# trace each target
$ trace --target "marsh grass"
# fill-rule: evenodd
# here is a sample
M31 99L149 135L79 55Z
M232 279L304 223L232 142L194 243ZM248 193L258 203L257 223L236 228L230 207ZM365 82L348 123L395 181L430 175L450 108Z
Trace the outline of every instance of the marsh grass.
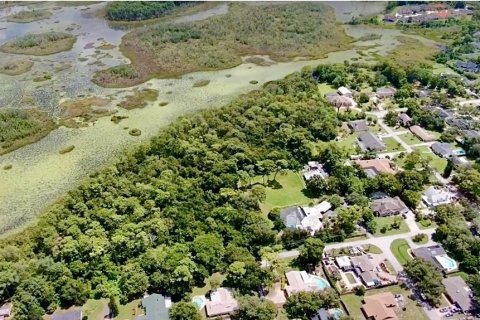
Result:
M18 60L14 61L11 61L4 64L0 66L0 73L12 76L19 75L27 72L30 71L33 66L34 62L27 60Z
M135 91L133 95L126 96L125 99L118 104L119 107L129 110L137 108L143 108L147 106L148 102L154 102L158 97L158 90L152 89L145 89L141 90Z
M194 89L196 87L202 87L207 86L210 82L210 80L202 79L204 80L199 80L194 83L193 85Z
M46 113L33 109L23 110L10 109L6 110L0 111L0 154L4 154L30 143L36 142L45 136L56 127L54 121Z
M26 23L41 20L49 18L52 14L50 11L46 10L35 10L27 11L29 10L26 10L7 16L7 22Z
M8 53L34 55L47 55L64 51L70 50L75 42L76 41L76 37L70 34L50 31L48 32L37 34L27 34L22 37L16 39L8 42L0 46L0 51Z
M333 9L321 3L301 3L273 4L258 6L251 6L240 3L231 3L229 13L200 21L178 24L161 23L132 31L123 37L120 47L122 53L132 61L131 67L137 73L116 74L115 67L97 72L93 78L94 83L107 87L125 87L141 83L153 77L166 78L197 71L220 70L234 67L242 63L241 56L252 55L267 55L274 61L289 61L296 57L312 58L320 58L333 51L345 50L351 48L351 38L346 35L342 27L336 24Z
M75 146L73 145L71 145L67 147L60 150L59 149L59 154L64 154L69 153L74 150Z

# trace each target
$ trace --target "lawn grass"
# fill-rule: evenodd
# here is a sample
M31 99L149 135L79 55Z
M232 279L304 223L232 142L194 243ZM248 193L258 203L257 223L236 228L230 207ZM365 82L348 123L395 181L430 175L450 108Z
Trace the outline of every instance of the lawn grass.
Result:
M209 282L207 278L204 283L204 286L200 287L196 287L192 288L191 296L193 297L196 296L200 295L201 296L206 295L211 289L210 283ZM218 273L214 275L219 275L222 277L222 281L227 277L223 275ZM211 278L213 275L209 277Z
M395 257L401 265L405 265L408 262L412 260L412 258L409 254L408 251L410 248L406 240L404 239L395 239L391 244L390 249Z
M427 229L436 228L437 226L438 225L434 221L427 218L423 218L422 220L417 221L417 226L418 224L419 229L423 230Z
M365 244L367 245L362 245L362 247L366 252L374 254L382 254L383 252L378 246L371 244Z
M347 136L342 138L342 140L337 142L337 145L346 149L351 152L355 152L356 150L357 144L357 140L358 134L351 134Z
M322 97L327 93L331 92L335 92L337 90L330 85L326 83L322 83L318 85L318 88L319 92L322 96Z
M312 202L312 199L308 197L304 194L305 185L303 179L299 173L290 171L284 175L277 175L276 179L278 183L266 188L266 200L261 204L261 208L264 213L268 213L272 209L277 207L279 208L296 205L303 205ZM259 177L255 180L261 184L263 178Z
M394 216L391 216L387 217L376 217L375 220L377 224L377 228L374 234L376 236L384 236L397 234L406 233L410 231L404 219L402 218L400 226L398 229L393 229L390 227L394 221L395 217ZM386 232L382 233L381 230L385 227L387 228Z
M416 136L409 132L406 133L399 136L399 138L403 140L403 141L409 145L413 145L422 143Z
M429 236L427 235L425 236L419 241L415 241L413 236L412 238L411 236L411 240L415 243L419 245L422 245L428 243L429 239Z
M404 289L397 285L393 286L389 286L384 288L369 290L366 292L365 296L369 296L377 294L386 292L390 292L393 294L400 294L403 296L405 304L405 312L399 308L395 310L397 317L401 320L409 320L413 319L418 320L427 320L428 318L421 308L417 306L415 301L409 298L410 292ZM363 297L352 294L347 294L340 297L344 303L351 317L355 320L364 320L365 318L361 310Z
M441 174L444 172L446 165L447 167L448 162L447 160L436 155L432 153L428 155L430 158L429 165Z
M468 280L469 276L468 274L462 271L455 271L457 272L450 273L446 276L449 277L459 276L466 281Z
M391 137L387 137L382 139L383 143L385 144L387 148L386 152L392 152L405 151L405 150L395 139Z
M108 299L102 299L98 300L90 299L82 306L82 310L85 316L87 316L89 320L103 320L104 316L103 312L105 307L108 303Z
M431 154L432 153L429 147L427 146L417 146L412 149L414 149L420 151L422 153L427 153Z
M119 313L116 318L116 319L123 320L131 320L135 319L137 315L143 314L143 310L139 307L140 305L140 299L137 299L130 302L125 305L119 305Z

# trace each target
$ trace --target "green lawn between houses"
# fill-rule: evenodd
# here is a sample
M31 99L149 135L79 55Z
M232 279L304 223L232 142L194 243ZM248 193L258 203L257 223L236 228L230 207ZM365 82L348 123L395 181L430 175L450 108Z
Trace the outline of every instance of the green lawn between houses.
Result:
M408 133L402 134L398 137L403 140L403 141L409 145L413 145L423 143L417 137L410 132L406 132Z
M304 205L309 204L313 200L304 194L305 186L303 179L300 173L290 171L284 175L278 174L276 178L278 185L276 184L266 187L266 200L261 205L262 212L267 213L272 209L277 207L281 208L294 205ZM256 182L262 182L262 178L257 176Z
M401 146L399 142L397 142L394 138L390 137L388 137L382 139L383 143L385 144L387 148L386 152L392 152L405 151L405 149Z
M404 311L399 308L395 310L397 317L401 320L427 320L428 318L420 307L417 306L415 301L409 298L410 292L406 290L397 285L393 286L390 286L378 289L368 290L364 296L369 296L377 294L386 292L390 292L393 294L401 294L404 299L406 309ZM352 294L342 295L341 299L345 305L351 317L356 320L366 320L361 309L363 297Z
M399 228L395 229L391 228L392 223L394 222L395 216L390 216L388 217L375 217L375 220L377 224L377 228L374 234L374 236L384 236L397 234L406 233L410 231L404 219L400 217L401 219L401 223ZM381 231L383 227L386 227L386 232L382 233Z
M322 84L318 84L318 88L319 92L322 96L323 97L326 93L335 92L336 92L336 89L329 85L330 84L324 83L320 83Z
M397 239L392 242L390 249L395 257L401 265L405 265L408 262L412 260L412 258L409 254L408 251L410 248L406 240L404 239Z

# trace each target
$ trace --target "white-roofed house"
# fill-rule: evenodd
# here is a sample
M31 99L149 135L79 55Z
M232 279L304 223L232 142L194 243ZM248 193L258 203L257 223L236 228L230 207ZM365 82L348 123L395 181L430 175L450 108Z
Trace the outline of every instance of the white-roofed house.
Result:
M343 86L342 86L337 89L338 94L351 98L353 97L353 93L347 88Z
M451 192L447 190L439 188L435 188L434 186L430 186L425 192L422 196L422 199L426 205L430 207L434 207L439 205L451 203L452 202L454 198L454 194Z
M339 268L343 269L344 271L349 270L353 268L351 260L349 256L343 255L345 256L342 256L336 257L335 261Z

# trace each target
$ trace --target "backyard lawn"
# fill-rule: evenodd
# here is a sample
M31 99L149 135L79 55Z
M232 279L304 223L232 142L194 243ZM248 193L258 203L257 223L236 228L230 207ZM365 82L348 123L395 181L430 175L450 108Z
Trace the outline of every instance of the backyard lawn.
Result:
M372 244L365 244L367 245L362 245L362 247L366 252L374 254L381 254L383 253L381 249L377 246Z
M386 152L392 152L405 151L405 150L395 139L391 137L387 137L382 139L383 143L385 144L387 148Z
M404 219L400 216L399 222L400 220L401 222L399 228L395 229L391 227L394 221L395 217L394 216L390 216L388 217L376 217L375 220L377 224L377 228L374 234L376 236L382 236L406 233L410 231ZM386 232L381 232L384 231Z
M422 157L429 160L429 162L430 166L440 173L443 173L446 166L448 162L447 160L438 156L432 152L431 151L429 147L425 146L419 146L414 148L415 149L420 151Z
M303 179L299 173L289 171L286 175L278 174L276 178L279 185L275 184L266 188L266 198L265 202L261 204L261 208L264 213L268 213L272 209L276 207L280 208L295 205L301 205L308 204L313 201L303 193L305 187ZM257 181L262 181L260 177Z
M130 302L125 305L119 305L119 313L117 317L115 318L123 320L129 319L127 320L132 320L136 318L136 316L143 314L143 310L139 307L140 303L139 299Z
M390 249L391 250L393 254L401 265L405 265L408 261L412 260L412 258L409 254L408 251L410 248L406 240L404 239L397 239L392 242Z
M427 218L423 218L422 220L417 221L417 224L418 226L421 230L435 228L437 227L437 224L433 221Z
M396 294L400 294L403 296L405 305L405 311L398 307L395 311L398 319L403 320L409 320L413 319L418 320L424 320L428 319L428 318L420 307L417 306L415 301L409 298L409 291L404 289L397 285L393 286L389 286L384 288L369 290L366 292L365 296L368 296L386 292L390 292L395 295ZM351 317L356 320L364 320L365 318L361 309L363 297L352 294L348 294L346 295L342 295L341 298L345 305L348 310Z
M335 91L337 90L328 84L326 83L322 83L318 85L318 89L321 95L323 96L327 93L333 92L337 92Z
M337 143L338 146L343 147L349 150L350 151L355 152L356 150L357 143L356 143L358 135L359 134L350 134L350 135L343 137L342 140Z
M409 145L419 144L422 143L417 137L410 132L408 132L399 136L403 141Z
M104 316L103 312L108 302L108 299L102 299L98 300L88 299L86 303L82 308L82 310L85 316L87 316L89 320L103 320Z

